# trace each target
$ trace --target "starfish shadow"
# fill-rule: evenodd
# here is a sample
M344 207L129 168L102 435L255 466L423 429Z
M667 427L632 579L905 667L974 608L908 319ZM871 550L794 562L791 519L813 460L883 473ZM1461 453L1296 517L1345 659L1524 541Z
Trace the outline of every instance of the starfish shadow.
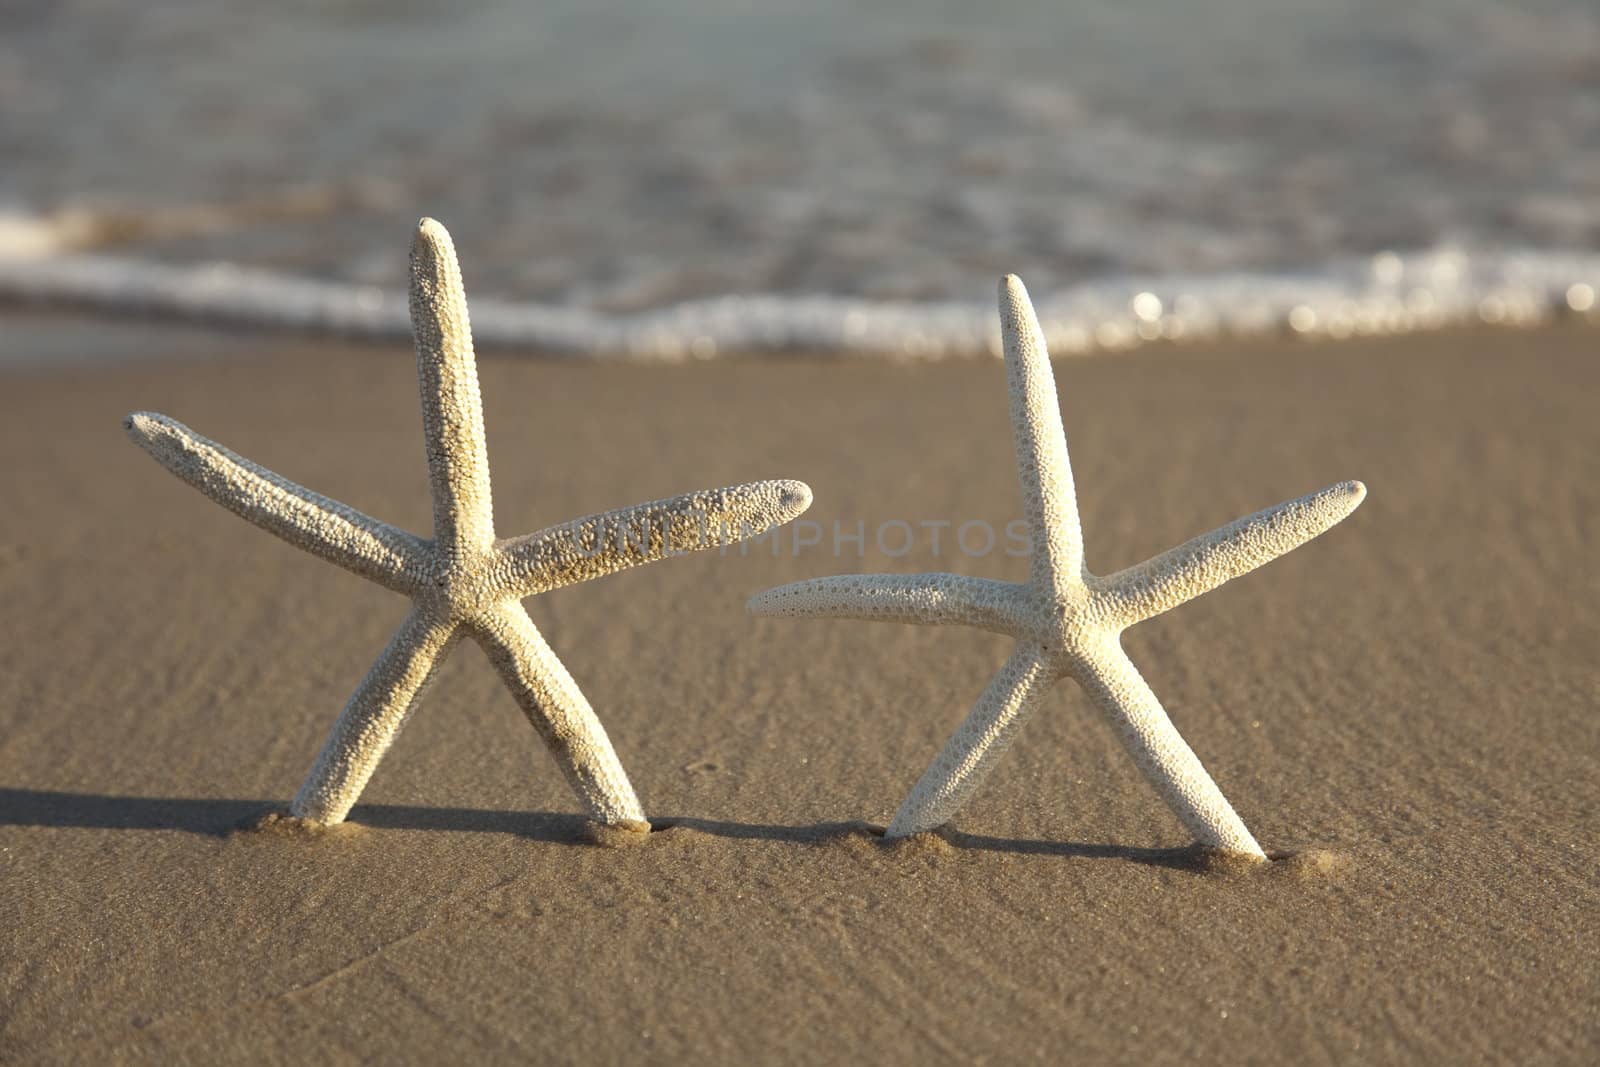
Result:
M285 804L275 800L128 796L0 787L0 826L95 829L178 831L206 836L226 836L257 821L264 815L283 810ZM510 834L534 840L576 844L590 842L591 821L582 814L455 807L360 803L353 812L352 823L376 829ZM799 825L745 823L689 817L658 817L652 822L657 832L677 828L733 839L818 843L850 833L868 831L867 824L842 822Z
M1193 871L1204 869L1209 863L1211 851L1201 846L1190 845L1178 847L1156 848L1096 843L1009 838L965 833L958 831L946 831L941 834L954 848L1025 855L1043 855L1069 858L1112 859L1157 867Z
M285 806L282 800L123 796L9 788L0 788L0 826L23 826L96 829L173 830L209 836L225 836ZM383 804L359 804L354 822L374 828L515 834L537 840L578 843L583 840L588 819L577 814Z
M281 808L282 802L263 799L221 799L124 796L0 787L0 826L94 829L178 831L222 838ZM377 829L511 834L531 840L570 845L591 844L591 822L582 814L385 804L359 804L353 822ZM939 835L955 849L1072 858L1113 859L1153 866L1191 870L1203 864L1200 851L1192 847L1157 849L1086 843L1019 839L946 831ZM652 821L657 832L679 828L725 839L820 844L852 835L882 837L882 828L858 820L801 824L750 823L692 817L658 817Z

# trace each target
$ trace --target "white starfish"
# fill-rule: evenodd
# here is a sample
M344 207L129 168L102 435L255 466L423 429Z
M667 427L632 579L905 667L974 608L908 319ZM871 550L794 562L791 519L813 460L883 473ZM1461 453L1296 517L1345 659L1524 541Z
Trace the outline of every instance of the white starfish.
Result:
M1265 856L1119 645L1121 631L1242 575L1315 537L1347 516L1366 495L1362 483L1350 481L1235 521L1137 566L1100 578L1085 567L1074 486L1048 353L1028 295L1020 280L1010 275L1000 284L1000 312L1018 464L1031 543L1031 578L1018 584L948 574L836 576L803 581L765 591L749 601L756 615L819 617L966 625L1011 635L1017 642L1015 650L896 813L885 836L895 838L937 828L958 813L1045 692L1061 677L1074 677L1107 716L1149 780L1201 845Z
M434 539L427 540L325 498L258 466L162 415L136 412L125 420L130 436L168 469L226 508L292 544L413 599L410 613L347 703L290 810L299 819L322 824L341 823L420 698L436 666L463 634L479 642L595 821L637 829L648 828L643 811L599 719L570 675L527 616L520 599L676 554L758 534L800 515L811 502L811 490L799 481L767 481L689 494L584 518L509 541L495 539L482 409L465 297L452 241L440 223L422 219L411 252L411 315L415 337L434 516Z

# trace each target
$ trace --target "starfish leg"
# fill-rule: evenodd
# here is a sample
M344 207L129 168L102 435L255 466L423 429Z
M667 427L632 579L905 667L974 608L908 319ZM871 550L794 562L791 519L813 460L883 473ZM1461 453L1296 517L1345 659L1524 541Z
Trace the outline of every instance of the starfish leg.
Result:
M525 597L672 556L724 545L759 535L798 516L812 503L811 489L802 482L785 480L756 482L722 489L697 492L582 518L501 544L500 550L510 565L510 587L516 597Z
M1181 735L1136 667L1113 638L1078 678L1085 691L1111 720L1119 736L1146 777L1193 836L1202 845L1265 858L1261 848Z
M998 672L955 733L904 800L884 835L890 840L934 829L951 819L968 800L1040 698L1056 680L1040 647L1022 642Z
M773 617L824 617L914 623L930 625L961 624L1009 634L1016 629L1008 604L1023 588L1010 583L943 573L905 575L853 574L809 579L762 591L750 599L747 607L753 615Z
M420 221L411 254L410 308L421 388L422 410L434 512L435 538L447 555L488 546L494 539L489 469L480 394L468 314L458 261L449 233L438 222L426 218Z
M426 689L436 666L458 637L456 625L414 608L348 701L291 806L291 815L327 825L342 822Z
M171 472L235 514L299 548L396 591L408 593L415 587L409 572L424 559L428 547L422 539L309 490L243 458L167 416L142 411L128 416L124 424L131 438Z
M1031 576L1034 583L1060 592L1082 585L1083 543L1074 484L1050 361L1042 331L1022 280L1008 274L999 286L1000 319L1020 480L1032 546Z
M1106 577L1098 583L1110 605L1110 615L1123 628L1164 612L1259 567L1323 533L1349 515L1365 499L1365 485L1356 481L1348 481L1245 517L1189 541L1136 566Z
M519 602L505 602L471 622L476 637L519 704L556 759L572 787L593 818L602 824L647 829L646 817L601 722L571 676L529 618Z

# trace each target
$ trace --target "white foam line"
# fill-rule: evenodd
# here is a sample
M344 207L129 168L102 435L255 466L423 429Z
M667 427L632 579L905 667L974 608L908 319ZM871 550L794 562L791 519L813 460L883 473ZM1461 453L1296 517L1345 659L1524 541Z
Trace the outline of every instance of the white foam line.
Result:
M1154 340L1182 341L1288 333L1335 338L1408 332L1472 322L1530 326L1560 314L1600 315L1600 255L1544 251L1472 254L1446 249L1403 254L1390 253L1301 273L1128 277L1078 285L1042 298L1038 307L1051 349L1059 355L1129 349ZM479 343L581 358L675 361L787 351L924 359L999 353L998 329L987 302L900 304L830 296L732 295L628 315L479 298L472 300L473 328ZM377 339L405 339L409 334L405 292L297 277L228 264L170 265L128 258L48 253L0 255L0 298ZM974 279L975 291L987 291L987 281Z

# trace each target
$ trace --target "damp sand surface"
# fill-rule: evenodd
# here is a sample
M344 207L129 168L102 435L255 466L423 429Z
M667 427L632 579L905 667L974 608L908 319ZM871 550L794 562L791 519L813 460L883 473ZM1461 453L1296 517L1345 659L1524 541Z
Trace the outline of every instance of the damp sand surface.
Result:
M1019 512L1001 368L991 361L915 367L799 360L650 369L485 358L481 367L500 533L511 535L616 505L766 476L808 480L820 544L676 559L530 601L530 611L601 714L658 828L612 848L589 832L557 771L475 647L458 648L343 829L309 835L263 817L291 797L346 696L405 613L401 600L259 533L168 476L121 435L124 413L155 408L306 485L415 530L429 522L413 363L406 350L218 335L221 360L156 359L7 371L0 379L0 597L0 1057L10 1062L435 1062L464 1055L485 1062L1588 1062L1600 1046L1600 669L1600 578L1590 555L1600 526L1600 370L1593 331L1445 333L1406 341L1171 350L1056 363L1092 568L1110 572L1252 510L1353 476L1371 488L1360 511L1306 549L1126 634L1125 646L1275 862L1250 870L1195 853L1102 721L1069 684L1054 693L947 834L885 847L879 828L1006 655L1006 639L962 629L748 619L743 600L770 583L853 569L1023 575L1024 559L961 553L951 534L975 520L1000 529ZM138 349L141 325L118 326L117 353ZM936 553L924 523L951 522Z

